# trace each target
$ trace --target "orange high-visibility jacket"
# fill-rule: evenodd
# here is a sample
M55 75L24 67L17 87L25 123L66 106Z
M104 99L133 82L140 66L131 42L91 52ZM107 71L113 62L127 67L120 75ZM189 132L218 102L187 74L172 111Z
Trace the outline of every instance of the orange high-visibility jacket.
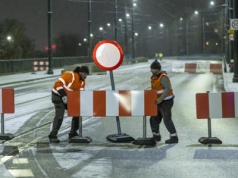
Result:
M84 80L80 80L80 78L79 74L75 72L71 72L67 71L68 72L64 72L61 76L55 83L52 90L54 93L60 95L58 91L64 89L65 93L67 94L68 91L71 91L84 90L85 86L85 82Z
M166 73L162 73L158 76L160 77L156 77L152 76L151 79L151 88L152 90L156 90L157 92L157 98L160 98L162 95L164 91L164 88L162 84L161 83L161 78L164 76L168 78L170 90L167 96L164 97L163 100L167 100L173 98L174 96L173 92L169 78Z

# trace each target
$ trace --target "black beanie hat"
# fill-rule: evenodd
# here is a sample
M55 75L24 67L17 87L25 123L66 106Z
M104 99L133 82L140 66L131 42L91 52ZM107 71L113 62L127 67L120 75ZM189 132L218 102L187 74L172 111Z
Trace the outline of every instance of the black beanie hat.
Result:
M89 70L87 66L82 66L80 67L76 67L74 70L74 72L78 72L76 73L82 72L87 73L85 74L89 75Z
M156 60L151 64L150 68L152 69L156 69L161 70L161 64Z

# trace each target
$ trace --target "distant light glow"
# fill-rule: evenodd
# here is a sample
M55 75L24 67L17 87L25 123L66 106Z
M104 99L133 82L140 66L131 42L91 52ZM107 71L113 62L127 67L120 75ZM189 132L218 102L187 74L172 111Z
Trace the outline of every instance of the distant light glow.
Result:
M211 1L210 4L212 6L214 6L215 2L214 4L214 1Z
M9 35L8 34L7 39L9 42L12 41L12 37Z

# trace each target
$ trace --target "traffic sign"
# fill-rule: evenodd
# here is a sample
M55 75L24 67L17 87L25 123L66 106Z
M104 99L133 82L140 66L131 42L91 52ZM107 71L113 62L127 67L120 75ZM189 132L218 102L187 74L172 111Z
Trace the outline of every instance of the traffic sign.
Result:
M98 67L104 70L114 70L120 66L123 60L124 56L123 51L119 44L116 42L112 40L104 40L100 42L94 47L93 53L93 57L94 61Z
M231 19L230 22L230 29L233 30L238 30L238 19Z

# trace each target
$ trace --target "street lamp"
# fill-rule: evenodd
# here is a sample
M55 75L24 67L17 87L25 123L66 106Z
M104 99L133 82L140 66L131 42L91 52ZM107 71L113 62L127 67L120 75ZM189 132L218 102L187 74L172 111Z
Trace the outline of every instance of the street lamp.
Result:
M12 37L13 36L8 35L6 39L7 39L7 41L11 42L13 40Z
M214 4L214 1L210 1L210 5L213 6L214 6L215 2Z
M48 60L49 64L48 71L47 73L49 74L53 74L53 62L52 57L53 59L52 50L52 44L51 46L52 40L52 1L50 0L48 0Z
M102 38L104 38L104 31L103 27L99 27L99 32L100 30L102 34Z
M133 3L132 10L132 58L136 57L135 56L135 51L134 36L135 36L134 33L134 7L138 6L137 5L136 3Z
M91 1L92 0L88 0L88 34L87 39L88 37L87 41L88 39L88 55L89 61L92 61L91 57L92 45L92 38L91 40L92 35L91 37L92 31L92 16L91 18L92 14Z

